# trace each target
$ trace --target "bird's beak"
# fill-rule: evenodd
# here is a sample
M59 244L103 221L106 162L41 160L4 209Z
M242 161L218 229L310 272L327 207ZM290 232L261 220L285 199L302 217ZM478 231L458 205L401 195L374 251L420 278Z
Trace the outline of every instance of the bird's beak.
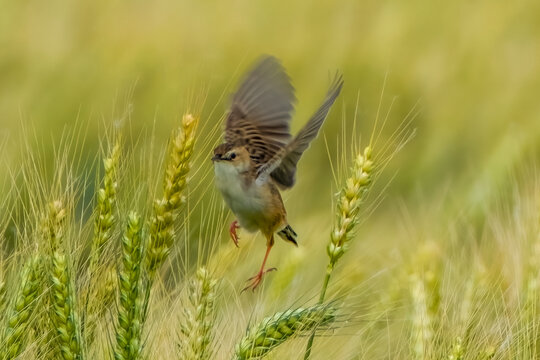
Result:
M221 157L219 155L215 155L210 159L213 161L217 161L221 160Z

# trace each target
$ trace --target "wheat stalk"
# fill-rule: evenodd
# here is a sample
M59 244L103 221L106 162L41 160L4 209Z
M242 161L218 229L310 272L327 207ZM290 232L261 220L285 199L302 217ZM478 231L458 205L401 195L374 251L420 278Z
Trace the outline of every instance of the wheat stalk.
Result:
M215 289L217 281L211 278L207 271L204 267L197 270L197 279L191 283L189 297L189 305L184 310L184 322L180 328L182 336L179 346L180 352L180 359L185 360L211 360L213 355L211 347L212 331L215 318L213 312L214 307Z
M325 305L316 305L311 307L305 308L292 309L284 312L280 312L264 319L258 324L248 329L247 333L235 347L235 360L240 360L259 359L263 357L278 346L288 340L296 336L312 332L317 328L321 326L327 326L336 320L336 311L333 306Z
M360 207L372 182L374 166L372 159L372 148L369 146L365 148L363 153L359 153L356 157L352 169L352 174L346 181L345 187L341 190L337 208L337 217L336 222L331 232L330 241L327 247L327 253L329 257L329 261L319 299L319 304L323 304L331 275L337 262L345 253L353 236L355 227L359 220ZM308 341L304 357L304 360L308 360L310 356L314 340L314 332Z
M19 290L15 297L15 301L10 316L7 320L7 324L0 354L0 359L6 360L16 358L24 349L26 344L25 339L29 324L36 305L40 287L40 281L39 272L40 262L38 256L33 256L25 265L20 278Z
M169 150L168 158L163 185L163 198L155 200L153 208L153 214L150 220L150 236L146 254L146 267L151 282L155 274L170 252L174 239L174 221L177 215L177 210L185 201L183 193L187 183L187 178L190 168L190 161L193 151L197 121L190 113L183 116L180 128L172 138Z
M116 329L116 347L114 353L115 359L120 360L133 360L138 358L142 347L140 338L142 325L142 303L143 299L141 285L142 245L142 222L140 217L136 212L131 212L128 217L127 226L122 241L122 268L119 274L119 294L118 323Z

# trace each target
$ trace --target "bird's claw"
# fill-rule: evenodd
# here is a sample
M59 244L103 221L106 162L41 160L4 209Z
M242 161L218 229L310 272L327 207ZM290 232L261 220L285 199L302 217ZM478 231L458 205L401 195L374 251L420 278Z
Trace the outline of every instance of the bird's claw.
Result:
M238 221L236 220L231 223L229 230L231 238L233 241L236 247L239 248L239 238L236 230L239 229Z
M250 285L249 283L245 288L243 288L241 292L243 292L249 289L253 291L259 286L262 280L264 274L265 274L272 271L276 271L278 269L274 267L264 270L261 270L258 274L254 276L245 281L247 282L251 281Z

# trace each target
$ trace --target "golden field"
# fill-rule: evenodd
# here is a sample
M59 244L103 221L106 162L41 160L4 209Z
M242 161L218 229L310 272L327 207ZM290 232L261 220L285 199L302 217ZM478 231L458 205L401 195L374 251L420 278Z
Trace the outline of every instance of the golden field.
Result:
M0 215L1 242L0 273L0 358L172 359L305 359L306 342L318 327L310 359L539 359L540 203L540 101L540 3L532 1L501 2L485 1L281 1L116 1L54 1L3 2L0 14ZM300 162L297 186L283 194L289 221L299 235L299 248L278 240L267 264L277 267L255 292L240 292L249 276L254 274L264 254L264 237L240 230L240 249L236 249L227 234L232 216L214 186L210 151L220 142L222 125L231 96L245 70L262 54L271 54L281 59L295 86L298 103L291 127L295 134L321 102L335 70L342 72L346 83L320 134ZM323 305L316 306L330 259L326 252L334 233L347 216L354 218L354 229L347 230L346 250L333 269ZM373 169L357 163L369 145ZM358 174L367 171L370 182L360 183ZM259 355L254 351L257 340L262 344Z

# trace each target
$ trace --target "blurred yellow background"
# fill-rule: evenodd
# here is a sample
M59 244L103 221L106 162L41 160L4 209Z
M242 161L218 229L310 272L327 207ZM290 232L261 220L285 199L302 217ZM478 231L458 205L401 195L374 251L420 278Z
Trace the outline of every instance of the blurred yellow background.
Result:
M364 144L371 133L386 76L386 87L382 100L381 113L385 114L395 98L385 135L389 135L418 102L418 113L411 126L417 128L417 136L391 165L388 177L400 170L389 191L404 197L420 194L427 197L449 186L480 205L495 187L504 186L505 171L521 160L526 153L538 154L540 145L540 1L495 2L486 0L470 1L261 1L66 1L3 1L0 17L0 135L5 145L3 156L8 159L17 157L21 147L9 145L20 141L19 134L23 128L35 128L47 148L60 138L63 129L78 121L86 132L84 150L91 154L97 153L99 139L103 137L103 124L119 118L127 102L133 105L130 127L135 134L155 125L157 142L162 144L185 110L203 95L207 97L202 112L203 127L207 128L220 120L240 76L261 53L268 53L282 59L297 90L298 106L292 127L296 131L320 102L329 83L329 75L337 69L344 73L346 86L323 129L330 148L334 150L343 118L352 123L358 105L358 123ZM313 191L331 180L324 141L318 140L301 163L300 176L309 174ZM323 159L325 166L312 167Z

